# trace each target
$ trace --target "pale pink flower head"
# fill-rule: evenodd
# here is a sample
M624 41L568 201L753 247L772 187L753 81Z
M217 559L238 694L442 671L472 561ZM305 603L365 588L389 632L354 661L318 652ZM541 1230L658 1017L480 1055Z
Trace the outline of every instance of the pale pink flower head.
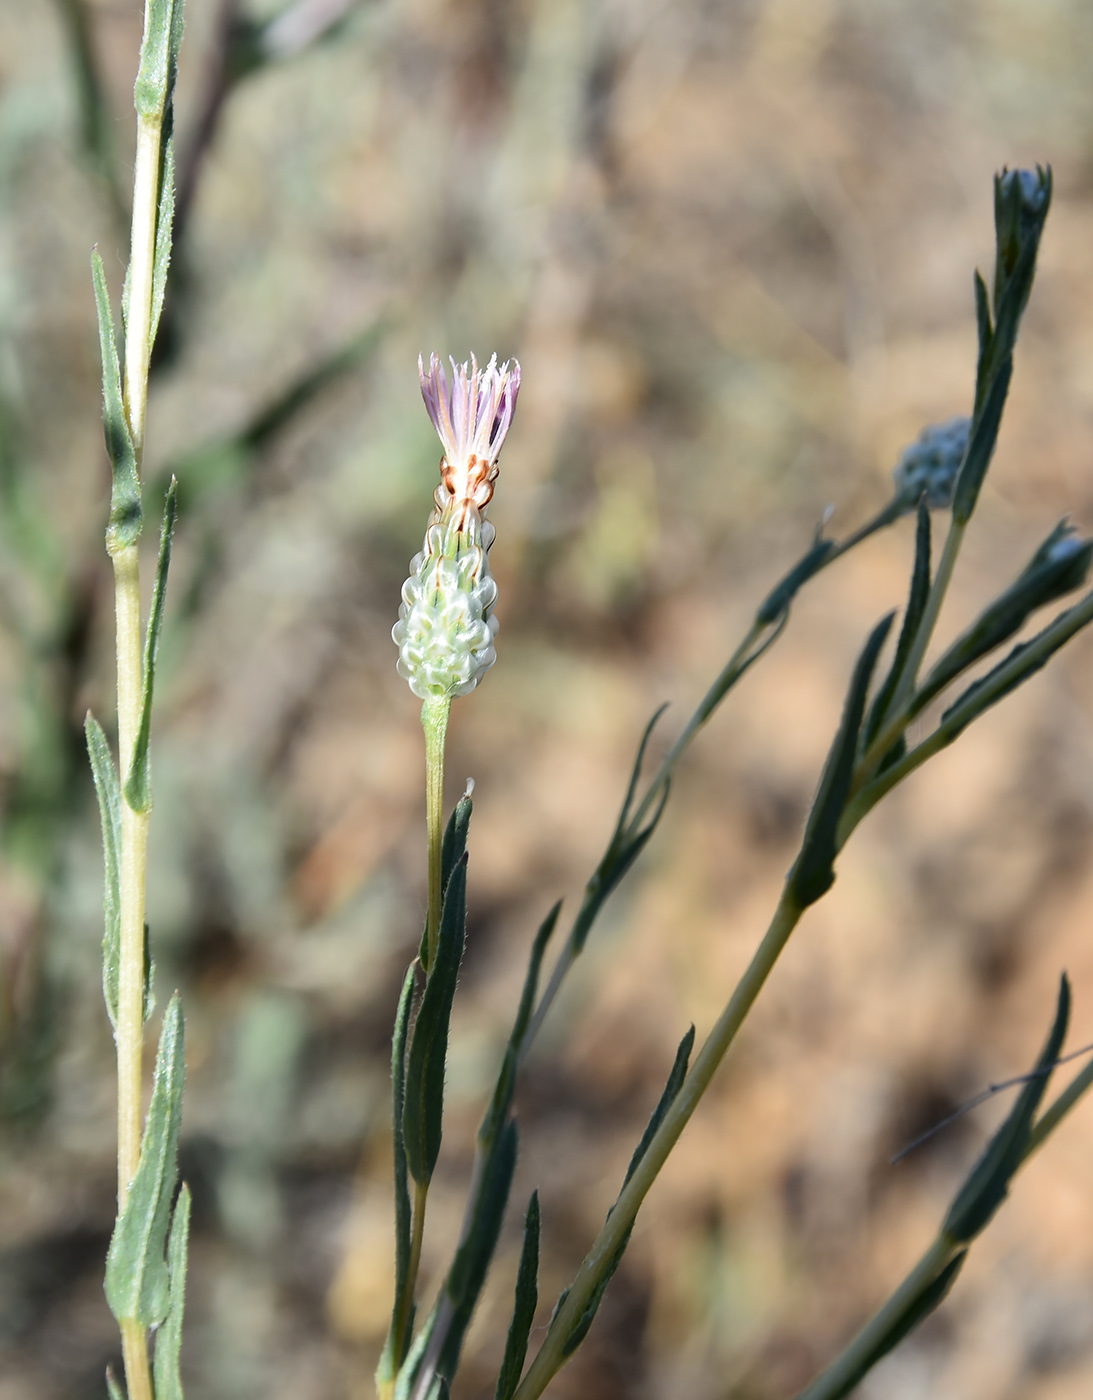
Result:
M444 503L455 508L472 505L481 512L492 497L499 455L513 418L520 382L520 365L515 359L498 366L495 354L484 369L479 369L475 357L459 365L451 358L451 384L440 358L435 353L431 355L428 370L419 356L419 372L423 399L444 449L440 474L449 499Z

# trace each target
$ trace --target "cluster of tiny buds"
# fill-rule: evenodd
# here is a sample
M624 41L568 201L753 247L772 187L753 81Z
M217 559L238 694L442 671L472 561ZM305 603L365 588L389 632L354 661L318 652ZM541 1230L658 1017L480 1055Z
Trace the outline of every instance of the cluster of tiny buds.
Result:
M419 698L449 698L470 693L496 659L493 643L499 626L492 610L498 591L489 569L487 552L494 538L493 526L483 517L496 481L499 455L514 414L520 379L520 366L515 360L498 366L495 355L483 370L474 358L460 365L451 360L451 382L438 356L431 355L428 370L419 358L419 372L423 399L442 445L441 480L421 551L412 559L392 637L399 648L398 670Z
M918 439L904 450L894 471L895 494L905 510L913 510L923 496L931 509L947 508L952 502L956 479L968 447L971 419L959 415L943 423L929 426L923 430Z

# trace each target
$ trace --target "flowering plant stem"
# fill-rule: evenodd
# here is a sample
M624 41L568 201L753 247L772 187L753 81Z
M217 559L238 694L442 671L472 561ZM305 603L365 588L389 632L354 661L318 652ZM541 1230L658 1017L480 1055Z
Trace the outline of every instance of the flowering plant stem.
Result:
M435 964L443 894L442 877L444 752L451 701L450 697L430 697L424 701L421 714L426 750L426 804L428 847L428 908L425 946L427 975Z
M121 1216L140 1157L142 1121L142 1060L145 993L145 918L148 812L135 811L123 794L121 806L120 893L120 945L116 1036L118 1099L118 1209ZM152 312L156 233L160 191L160 163L163 111L138 117L125 352L124 405L139 479L142 460L152 336ZM132 764L141 716L144 667L140 590L139 547L135 542L114 551L119 761L123 792ZM128 1400L152 1400L153 1390L149 1365L146 1329L133 1318L120 1321Z

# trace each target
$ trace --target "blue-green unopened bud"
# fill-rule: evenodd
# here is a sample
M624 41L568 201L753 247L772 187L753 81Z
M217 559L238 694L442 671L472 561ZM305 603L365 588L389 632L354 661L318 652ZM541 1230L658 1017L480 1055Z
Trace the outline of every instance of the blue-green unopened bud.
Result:
M411 572L402 589L402 601L392 635L399 648L398 671L407 680L413 693L421 698L464 696L472 691L497 658L493 643L499 626L492 612L498 591L489 569L486 549L471 536L479 533L465 534L436 523L427 532L424 550L411 560Z
M930 509L942 509L951 505L956 478L967 449L971 419L960 416L941 424L928 426L914 443L905 448L893 473L897 498L906 510L913 510L924 495Z

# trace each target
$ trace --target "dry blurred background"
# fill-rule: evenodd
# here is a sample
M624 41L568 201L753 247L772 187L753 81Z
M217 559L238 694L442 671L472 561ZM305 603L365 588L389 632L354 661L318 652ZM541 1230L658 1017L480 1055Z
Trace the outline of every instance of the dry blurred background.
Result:
M1093 10L1082 0L307 0L290 5L190 0L178 106L183 228L150 411L150 483L177 469L183 490L156 744L151 921L160 1005L175 985L185 994L190 1073L183 1154L196 1212L184 1361L191 1400L366 1397L389 1306L388 1034L400 977L421 927L424 891L421 731L389 637L402 578L425 523L439 453L416 388L417 351L520 355L525 380L494 506L501 659L478 693L454 706L449 796L474 774L469 948L457 1007L445 1152L430 1204L429 1277L454 1243L473 1134L535 925L559 893L573 901L608 836L640 726L661 699L677 725L830 502L844 531L881 506L897 451L927 423L969 410L974 356L971 269L991 260L991 173L1002 165L1052 161L1057 184L1001 446L956 583L948 634L1007 580L1062 513L1093 528ZM832 895L805 919L750 1026L649 1202L588 1343L550 1393L593 1400L779 1400L809 1379L915 1259L1004 1103L981 1109L893 1169L890 1154L972 1092L1029 1064L1044 1034L1062 966L1075 981L1074 1045L1093 1038L1093 649L1087 639L916 778L854 837ZM136 0L0 2L0 1113L0 1400L99 1397L116 1342L100 1283L114 1205L113 1050L99 992L100 840L80 730L85 709L112 714L110 577L102 543L107 489L88 254L96 241L119 293L140 10ZM877 615L902 600L912 541L905 521L809 586L778 649L747 678L692 751L655 842L597 933L522 1086L516 1207L540 1186L546 1239L541 1321L594 1235L688 1021L707 1029L766 922L829 741L852 656ZM1093 1392L1093 1113L1086 1104L1023 1175L943 1310L861 1389L873 1400L1076 1400ZM513 1226L471 1337L460 1397L491 1396L519 1242Z

